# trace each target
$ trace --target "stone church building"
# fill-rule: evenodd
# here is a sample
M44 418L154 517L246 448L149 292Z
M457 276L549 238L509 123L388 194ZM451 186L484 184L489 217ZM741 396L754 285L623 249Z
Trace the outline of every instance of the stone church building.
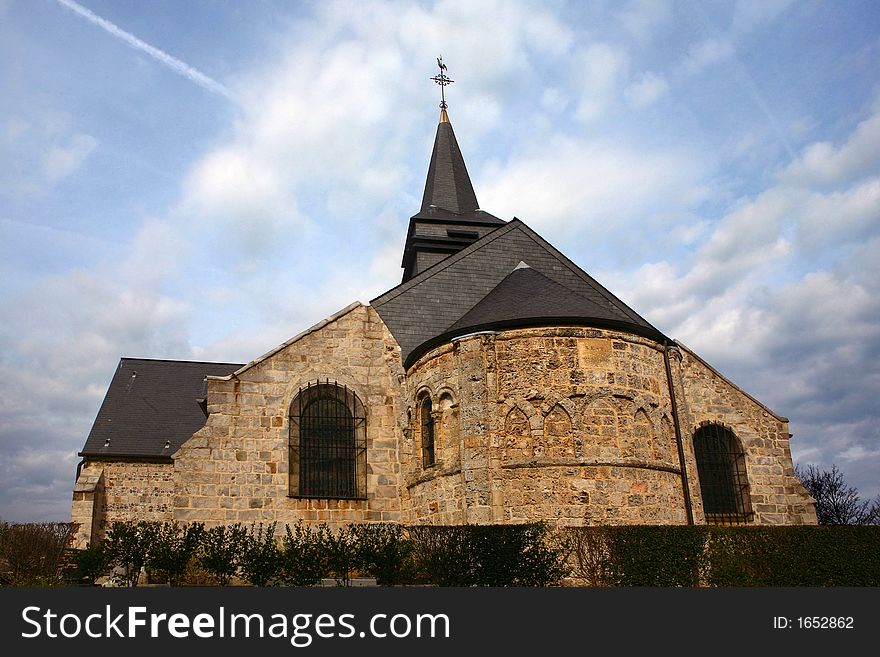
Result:
M273 522L512 523L542 519L557 524L815 524L814 504L793 473L787 421L735 385L685 346L667 337L516 217L507 222L480 209L445 108L441 112L421 206L409 223L402 260L403 282L366 304L355 302L246 365L122 358L82 451L73 493L72 520L79 523L79 545L100 537L115 520L203 521L207 524Z

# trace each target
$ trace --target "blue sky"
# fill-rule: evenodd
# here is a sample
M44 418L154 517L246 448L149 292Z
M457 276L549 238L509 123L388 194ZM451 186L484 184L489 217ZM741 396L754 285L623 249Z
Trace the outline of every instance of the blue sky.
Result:
M682 340L739 385L791 420L795 461L838 466L866 496L880 493L880 12L876 1L575 2L308 2L256 1L0 0L0 442L0 519L65 520L80 450L120 356L247 362L354 300L368 301L398 282L407 220L418 209L437 119L436 56L442 54L455 83L447 90L450 115L482 208L502 218L520 217L668 335Z

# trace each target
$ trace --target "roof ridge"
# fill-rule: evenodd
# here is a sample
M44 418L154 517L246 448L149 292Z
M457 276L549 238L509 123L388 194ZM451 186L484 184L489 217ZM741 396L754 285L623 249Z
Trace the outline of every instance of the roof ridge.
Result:
M574 273L607 300L616 306L620 304L620 310L638 323L642 323L653 328L662 334L653 324L644 318L612 292L542 237L521 220L514 218L515 221L519 221L526 230L526 234L539 245L547 250L556 257Z
M503 286L512 284L512 277L517 276L521 280L523 276L530 277L539 276L543 281L542 285L549 285L551 290L556 289L565 294L568 301L574 296L580 303L584 303L591 308L602 308L599 304L566 285L527 265L523 260L506 275L489 291L472 306L447 327L446 332L469 325L461 323L464 319L476 311L478 307L497 299L502 294L510 294L510 288L506 287L502 293L499 289ZM526 314L516 318L518 321L524 319L530 315ZM545 315L535 314L535 318L545 317Z
M401 283L372 299L369 303L374 306L378 300L382 299L382 303L389 301L410 289L424 282L453 264L462 258L476 251L512 230L520 220L515 218L509 222L505 223L460 251L443 259L406 281Z
M183 359L150 358L130 357L124 357L120 357L120 364L124 361L156 362L177 363L199 364L210 365L241 365L240 363L221 361L207 361Z

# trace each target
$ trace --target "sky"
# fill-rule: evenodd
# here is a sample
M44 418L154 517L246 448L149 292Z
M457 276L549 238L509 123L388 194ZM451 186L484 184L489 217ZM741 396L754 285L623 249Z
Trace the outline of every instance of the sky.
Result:
M828 467L834 462L866 498L880 493L880 3L871 0L599 1L290 2L279 0L0 0L0 493L0 520L67 521L79 453L121 356L246 363L355 300L366 302L399 283L407 221L419 208L438 116L437 55L447 64L449 113L482 209L507 220L519 217L661 330L694 350L735 383L790 420L794 461Z

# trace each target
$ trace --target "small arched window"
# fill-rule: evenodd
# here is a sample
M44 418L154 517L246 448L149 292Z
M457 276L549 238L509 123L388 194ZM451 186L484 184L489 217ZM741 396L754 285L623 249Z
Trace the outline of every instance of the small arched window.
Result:
M310 384L300 391L291 405L289 446L290 464L290 495L298 497L344 499L362 499L366 497L366 426L364 406L354 393L346 387L329 382Z
M700 484L701 495L707 522L715 524L741 524L750 521L752 516L746 472L744 452L738 439L730 429L718 424L708 424L699 428L694 435L694 449Z
M426 468L435 465L435 422L433 417L431 401L429 397L425 397L421 404L420 409L421 439L423 467Z

